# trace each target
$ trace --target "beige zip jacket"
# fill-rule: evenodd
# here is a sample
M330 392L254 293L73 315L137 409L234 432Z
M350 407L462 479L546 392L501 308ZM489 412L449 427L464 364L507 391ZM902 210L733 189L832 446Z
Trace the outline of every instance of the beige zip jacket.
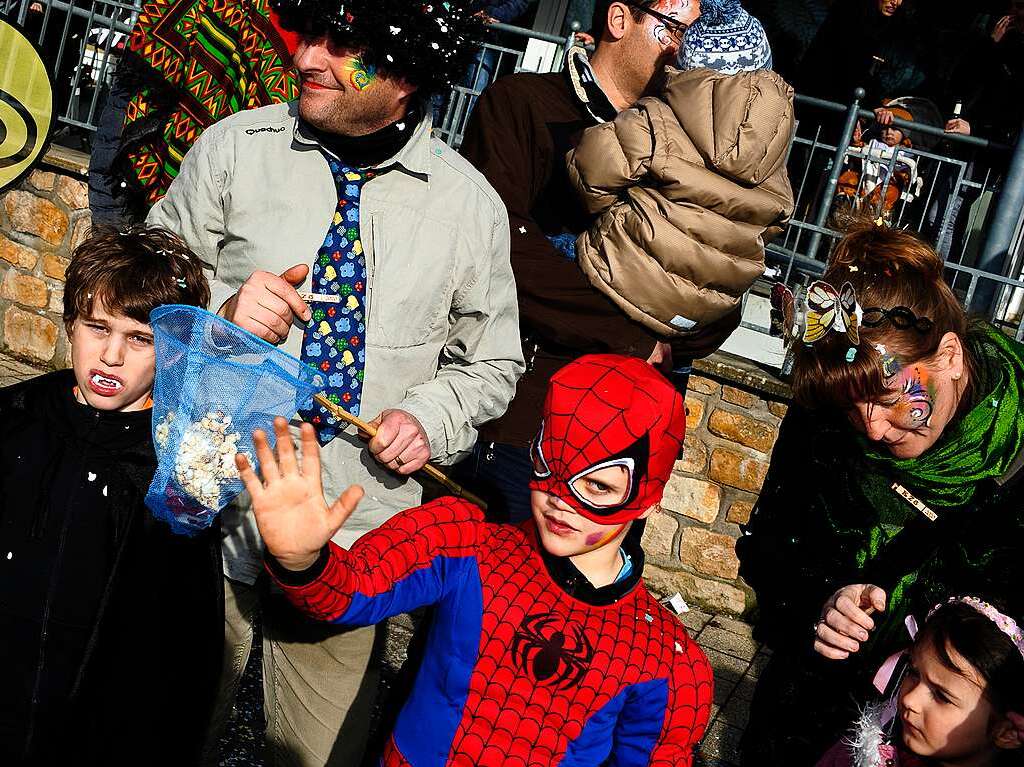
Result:
M524 367L519 334L516 292L509 259L509 226L504 204L480 173L443 143L431 137L429 114L399 154L377 166L379 174L365 184L360 197L360 232L367 264L366 362L360 416L369 421L388 407L408 411L420 421L429 437L432 460L448 464L470 449L476 440L476 426L504 414ZM338 198L329 167L316 140L297 116L296 101L237 113L209 127L187 154L165 198L152 209L147 221L180 234L205 263L212 290L211 310L216 311L255 270L279 273L298 263L312 264L335 212ZM422 487L414 480L400 477L379 466L351 428L323 448L324 490L329 500L350 484L362 484L367 495L335 540L347 546L400 510L419 504ZM225 513L226 540L225 565L228 576L248 582L258 574L260 553L245 494L240 514ZM281 349L298 358L303 330L294 327Z
M630 317L667 338L705 326L731 313L764 268L764 242L780 233L795 205L784 161L794 126L792 89L774 72L763 70L727 75L703 68L682 72L670 68L664 90L656 97L645 97L611 121L588 129L567 159L569 176L590 213L598 214L592 227L580 235L576 244L577 261L594 286L612 299Z

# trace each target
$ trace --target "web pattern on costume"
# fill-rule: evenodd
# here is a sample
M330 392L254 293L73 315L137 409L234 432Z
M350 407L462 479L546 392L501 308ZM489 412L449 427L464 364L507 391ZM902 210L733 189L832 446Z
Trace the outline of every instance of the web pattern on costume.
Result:
M532 520L519 527L484 523L479 509L463 500L444 498L394 518L358 541L351 554L333 546L323 575L312 585L284 588L291 602L310 615L330 621L348 611L354 590L364 595L383 594L405 577L432 564L437 557L473 557L478 567L483 609L477 659L468 680L468 692L448 753L447 765L548 767L559 762L596 712L628 688L656 680L667 680L667 700L647 719L655 742L650 763L659 767L692 765L693 750L706 726L713 696L710 664L679 622L640 585L612 606L593 607L570 597L553 584L538 554ZM571 626L579 626L594 649L578 684L561 685L557 676L539 683L516 655L515 638L528 616L551 615L553 628L574 636ZM411 764L393 740L383 754L382 765L397 767Z
M675 396L667 418L665 402L659 400L657 394L639 387L627 373L618 369L612 358L589 357L587 369L580 369L574 377L566 368L553 379L546 404L541 444L542 455L551 473L551 480L533 480L530 486L554 493L574 507L578 506L565 484L565 480L628 448L653 431L662 430L670 439L662 438L651 440L647 465L636 469L634 478L639 484L637 496L641 505L633 511L643 511L645 500L660 495L665 483L659 468L674 463L685 427L681 397ZM619 520L619 515L609 515L609 521L624 521L637 515L632 513ZM595 380L593 368L604 368Z
M330 542L328 561L322 574L314 583L299 587L282 586L291 603L310 616L323 621L335 621L348 610L355 592L371 597L383 594L414 571L429 567L436 556L460 557L474 555L477 529L474 523L483 518L479 507L447 496L419 508L415 519L404 515L397 516L358 541L352 554Z
M494 526L492 534L482 538L480 559L484 612L479 658L471 680L463 717L453 742L448 764L505 765L509 767L548 767L559 762L593 715L626 687L654 679L669 679L668 704L659 714L662 727L651 765L691 765L693 749L702 734L709 716L712 697L712 675L707 660L680 623L643 588L638 588L614 605L596 608L575 600L552 586L543 565L523 529ZM590 667L577 685L568 689L551 684L538 684L519 666L512 650L514 636L527 616L547 612L565 623L582 626L595 650Z

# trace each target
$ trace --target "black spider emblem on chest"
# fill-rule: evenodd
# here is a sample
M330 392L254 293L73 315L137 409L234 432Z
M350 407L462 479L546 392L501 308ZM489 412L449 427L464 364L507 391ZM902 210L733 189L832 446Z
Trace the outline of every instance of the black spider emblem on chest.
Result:
M535 614L525 616L520 627L514 634L511 651L521 669L541 684L549 684L562 688L567 688L578 684L589 667L594 655L594 648L580 625L567 622L561 630L553 627L557 619L549 614Z

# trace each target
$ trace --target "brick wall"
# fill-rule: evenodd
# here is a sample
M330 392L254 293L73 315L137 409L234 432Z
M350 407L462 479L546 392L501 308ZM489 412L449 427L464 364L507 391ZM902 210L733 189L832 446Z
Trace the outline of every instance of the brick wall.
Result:
M678 591L687 599L715 612L739 615L753 604L751 591L738 576L739 563L733 547L741 524L747 521L765 476L781 418L785 414L789 393L784 384L750 364L729 355L719 354L698 362L695 374L691 376L686 400L688 417L683 459L677 463L659 511L649 519L643 542L647 555L646 580L658 592L669 594Z
M90 223L86 182L87 156L54 147L47 155L46 161L18 185L0 194L0 352L41 368L60 368L68 365L68 345L61 318L62 312L64 276L71 250L86 236Z

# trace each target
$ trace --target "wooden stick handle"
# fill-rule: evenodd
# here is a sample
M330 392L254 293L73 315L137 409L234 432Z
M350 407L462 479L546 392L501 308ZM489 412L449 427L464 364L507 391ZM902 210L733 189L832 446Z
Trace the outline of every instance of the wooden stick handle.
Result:
M444 486L454 495L477 505L486 510L488 505L481 499L473 494L451 479L434 465L427 463L421 468L425 473ZM353 425L371 438L375 436L377 431L375 427L350 413L331 401L321 394L316 394L313 399L335 417Z

